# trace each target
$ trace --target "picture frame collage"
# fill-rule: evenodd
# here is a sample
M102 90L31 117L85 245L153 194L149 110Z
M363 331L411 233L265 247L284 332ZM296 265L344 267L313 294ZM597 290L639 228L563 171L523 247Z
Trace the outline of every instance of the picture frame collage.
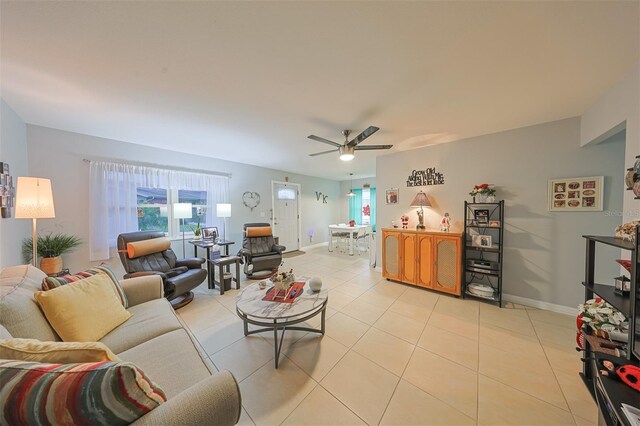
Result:
M473 208L473 214L472 225L478 228L500 228L501 224L499 220L491 220L491 213L489 209L483 208ZM491 234L487 234L484 230L482 233L476 233L472 231L471 240L471 246L476 247L489 249L492 248L496 248Z
M548 189L548 210L561 212L574 211L603 211L604 177L601 176L590 177L555 179L549 180Z

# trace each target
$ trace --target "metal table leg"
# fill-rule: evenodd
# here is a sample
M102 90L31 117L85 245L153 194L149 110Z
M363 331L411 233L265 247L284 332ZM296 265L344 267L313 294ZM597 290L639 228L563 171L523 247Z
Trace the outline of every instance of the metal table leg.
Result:
M243 321L244 333L245 336L264 332L273 331L274 337L274 342L275 368L279 368L279 359L284 339L286 329L318 333L324 336L325 332L326 313L327 299L320 309L315 311L308 315L291 320L286 320L280 323L275 319L271 322L264 322L252 319L242 312L236 307L236 312ZM321 315L321 330L308 327L299 327L294 325L305 321L317 315L319 312ZM258 329L249 331L248 327L249 323L257 326L264 327ZM278 329L282 329L280 337L278 337Z

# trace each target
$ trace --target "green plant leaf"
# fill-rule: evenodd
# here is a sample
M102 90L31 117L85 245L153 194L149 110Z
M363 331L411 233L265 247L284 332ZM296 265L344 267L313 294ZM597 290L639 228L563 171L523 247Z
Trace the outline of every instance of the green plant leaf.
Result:
M74 249L82 244L82 240L78 237L67 234L56 234L50 233L44 236L37 235L37 255L44 258L56 257ZM22 250L23 260L28 263L32 257L33 243L32 238L23 239Z

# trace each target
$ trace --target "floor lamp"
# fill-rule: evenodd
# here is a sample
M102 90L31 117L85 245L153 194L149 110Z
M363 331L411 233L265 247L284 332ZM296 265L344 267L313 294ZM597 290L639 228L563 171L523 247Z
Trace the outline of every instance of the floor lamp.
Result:
M32 259L33 265L37 268L37 219L50 218L55 218L55 212L52 192L51 181L48 179L32 177L17 177L16 203L15 218L24 219L32 219L32 250L33 248Z
M223 222L224 228L223 226L224 234L224 239L227 240L226 229L226 218L231 217L231 204L227 203L220 203L216 204L216 209L217 217L222 218L223 218L224 224Z
M188 218L192 218L193 214L192 209L192 203L173 203L173 219L181 219L182 238L183 244L183 257L187 258L186 257L185 239L184 224L184 219Z

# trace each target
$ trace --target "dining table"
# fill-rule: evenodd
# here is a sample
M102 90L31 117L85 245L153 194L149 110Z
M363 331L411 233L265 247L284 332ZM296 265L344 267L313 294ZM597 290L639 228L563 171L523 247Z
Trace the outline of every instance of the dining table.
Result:
M349 233L349 246L348 250L350 256L354 254L354 242L360 229L369 227L371 225L356 225L352 226L348 225L333 224L328 226L329 232L329 244L328 249L331 253L333 250L333 235L341 233Z

